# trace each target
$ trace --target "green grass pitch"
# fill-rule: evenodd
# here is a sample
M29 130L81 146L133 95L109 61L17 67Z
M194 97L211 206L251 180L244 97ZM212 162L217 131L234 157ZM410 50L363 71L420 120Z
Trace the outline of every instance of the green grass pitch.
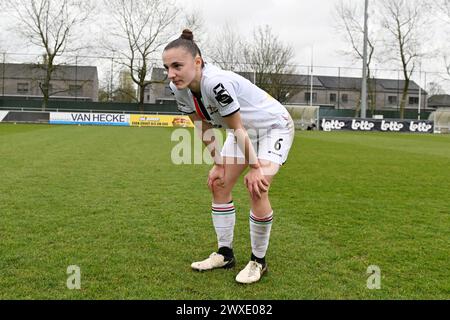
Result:
M172 129L152 128L28 125L1 124L0 132L0 299L450 299L449 259L450 245L450 136L378 133L324 132L298 132L287 163L276 177L271 189L271 199L274 210L274 221L268 255L269 273L257 284L246 286L235 283L234 276L249 261L250 243L248 226L249 204L242 176L233 195L237 210L234 247L237 260L236 269L198 273L189 269L192 261L204 258L217 248L210 213L211 200L206 184L209 165L173 165L170 158L171 150L177 143L170 140ZM66 285L69 265L79 266L81 271L81 290L69 290ZM381 272L380 289L367 289L367 267L377 265Z

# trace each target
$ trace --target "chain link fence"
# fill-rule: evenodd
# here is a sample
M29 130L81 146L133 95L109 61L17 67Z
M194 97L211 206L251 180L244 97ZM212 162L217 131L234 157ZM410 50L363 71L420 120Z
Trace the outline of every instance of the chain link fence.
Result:
M279 91L285 94L283 104L318 105L338 110L358 110L360 106L361 76L362 68L325 66L291 65L292 74L283 76L283 80L278 85L289 89ZM51 88L57 93L53 96L63 95L70 96L82 101L82 97L88 100L111 101L138 102L138 87L132 81L129 74L129 61L116 55L110 55L64 55L56 59L58 65L70 66L73 70L67 79L57 79L70 83L66 88L67 92L58 92L57 88ZM2 97L19 97L28 98L34 96L40 96L39 84L30 84L34 81L41 84L43 79L28 77L24 74L20 74L20 68L15 72L7 65L16 64L41 64L45 57L36 54L20 53L0 53L0 93ZM368 84L368 103L367 110L374 113L378 110L398 111L402 98L404 82L403 70L383 69L371 69ZM412 73L408 92L406 98L406 110L432 110L434 106L429 104L430 97L450 93L450 76L444 72L432 72L424 70L418 70ZM239 72L253 82L270 89L275 86L275 81L270 78L264 83L259 83L260 79L253 65L238 63L233 71ZM96 67L97 72L96 77L97 85L88 95L81 91L80 87L87 81L86 67ZM161 59L150 60L146 80L151 80L152 68L159 71L159 75L164 74ZM164 90L163 97L156 97L161 99L170 98L168 90ZM126 88L130 97L116 93ZM142 61L136 60L136 65L141 67ZM146 97L151 100L155 102L155 97Z

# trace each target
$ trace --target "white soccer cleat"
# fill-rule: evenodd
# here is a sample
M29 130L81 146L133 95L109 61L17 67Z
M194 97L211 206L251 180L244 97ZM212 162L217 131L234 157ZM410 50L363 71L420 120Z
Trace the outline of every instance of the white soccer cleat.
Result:
M202 261L192 263L191 265L192 269L199 271L205 271L214 269L219 268L231 268L235 265L235 261L234 257L229 260L225 260L225 257L221 254L214 252L208 257L208 258Z
M238 275L236 277L236 281L240 283L247 284L253 283L259 281L262 276L267 270L267 266L263 266L263 265L255 261L250 261L244 269L240 271Z

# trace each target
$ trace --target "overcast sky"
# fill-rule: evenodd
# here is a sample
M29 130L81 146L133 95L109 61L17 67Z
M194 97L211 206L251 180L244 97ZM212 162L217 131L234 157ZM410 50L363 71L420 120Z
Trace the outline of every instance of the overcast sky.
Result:
M296 64L310 64L312 47L314 47L314 64L328 66L349 65L348 61L336 53L336 48L341 48L344 44L333 28L333 19L332 10L337 0L231 0L224 1L214 0L180 0L188 6L198 9L202 14L208 30L219 30L224 24L228 23L236 27L240 32L250 34L255 26L267 24L271 26L273 30L285 43L289 43L294 47Z
M294 63L300 65L310 65L312 50L316 74L327 74L331 69L321 69L316 66L326 66L335 67L333 72L337 74L337 67L347 67L362 68L362 62L356 63L338 53L340 49L348 47L341 34L337 33L335 27L335 6L338 0L176 0L182 9L199 14L204 21L204 28L210 36L218 32L228 23L241 33L249 38L255 26L269 25L284 43L292 45L295 53ZM6 29L13 24L6 14L1 16L0 23L0 52L41 52L18 43L18 38ZM98 29L91 29L86 33L92 38L94 43L98 43L97 36L105 30L105 24L110 20L108 15L104 15L96 21ZM424 61L422 70L444 72L442 59L438 57L432 61ZM375 75L379 77L397 77L397 72L393 75ZM364 0L347 0L362 4ZM436 42L440 39L445 39L447 35L443 37L436 37ZM308 72L306 68L301 73ZM346 74L354 76L358 74Z
M336 31L336 11L335 7L338 0L189 0L177 0L185 7L190 7L201 13L208 31L219 30L227 23L231 24L243 34L251 35L253 28L260 25L268 24L283 42L293 45L295 55L295 64L310 65L312 53L316 73L337 75L337 67L343 67L362 68L362 61L357 63L349 57L343 55L338 52L349 47L343 36ZM450 90L450 82L440 79L446 77L443 58L440 53L435 55L430 59L422 61L422 70L429 71L428 78L420 80L413 74L413 80L424 82L437 81ZM448 24L436 21L433 30L424 30L424 33L434 34L432 40L425 49L442 47L446 45ZM376 76L390 78L401 77L401 72L380 70ZM372 60L372 68L387 69L400 69L400 66L378 64ZM343 75L354 76L360 76L361 70L342 69ZM374 6L369 6L369 19L376 14ZM364 0L346 0L353 3L358 3L363 8ZM318 66L335 67L333 68L319 68ZM443 74L435 74L436 70ZM379 0L370 0L369 3ZM361 15L361 24L364 19Z
M314 45L314 64L328 66L341 66L351 64L345 58L336 53L336 49L344 46L342 39L338 36L333 28L333 7L337 0L201 0L176 0L181 8L193 12L198 12L203 19L208 33L213 34L218 31L227 23L231 24L241 33L249 37L255 26L269 25L284 43L291 44L294 48L296 64L309 65L311 61L311 50ZM12 26L11 17L3 15L0 24L2 31L0 35L0 51L17 52L37 52L22 45L17 45L17 37L6 30ZM108 20L104 16L101 21Z

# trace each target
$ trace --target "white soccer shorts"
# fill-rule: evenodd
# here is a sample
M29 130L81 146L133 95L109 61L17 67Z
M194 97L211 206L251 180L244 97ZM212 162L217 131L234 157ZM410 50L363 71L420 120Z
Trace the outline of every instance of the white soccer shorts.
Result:
M271 161L282 166L286 162L294 137L294 124L290 116L283 125L272 129L246 129L250 138L255 151L256 151L258 159ZM235 137L232 132L228 132L221 153L222 157L240 158L236 163L245 163L245 157L238 145Z

